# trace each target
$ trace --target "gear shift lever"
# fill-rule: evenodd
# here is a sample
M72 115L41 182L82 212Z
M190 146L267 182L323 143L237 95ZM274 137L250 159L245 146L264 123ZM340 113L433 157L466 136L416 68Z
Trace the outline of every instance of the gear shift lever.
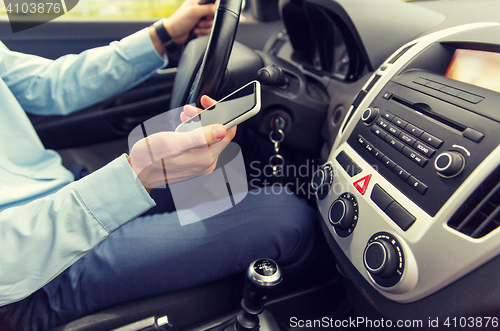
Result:
M237 331L242 331L259 330L259 320L258 316L262 311L270 293L282 280L281 272L276 262L270 259L260 259L251 263L247 271L244 292L242 302L241 301L242 311L238 314L235 325Z

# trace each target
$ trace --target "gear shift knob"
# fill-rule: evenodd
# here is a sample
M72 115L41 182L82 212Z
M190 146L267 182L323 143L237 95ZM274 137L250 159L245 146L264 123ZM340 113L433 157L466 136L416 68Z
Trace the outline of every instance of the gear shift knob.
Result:
M258 315L263 312L268 296L277 285L281 283L282 279L281 272L276 262L270 259L260 259L251 263L247 271L243 296L241 303L242 309L238 315L234 326L236 331L254 331L259 330L259 319Z
M244 303L246 308L258 314L262 311L264 305L268 298L268 296L277 285L281 283L282 279L281 271L276 263L270 259L260 259L251 263L247 271L244 292Z
M271 288L279 284L282 279L281 272L277 264L273 260L269 259L260 259L251 263L248 269L247 274L248 280L259 287L264 288Z

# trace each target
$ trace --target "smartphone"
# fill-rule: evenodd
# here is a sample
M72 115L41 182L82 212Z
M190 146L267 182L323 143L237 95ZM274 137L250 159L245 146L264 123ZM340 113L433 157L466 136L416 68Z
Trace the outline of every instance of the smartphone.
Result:
M230 94L186 121L182 123L176 128L175 132L188 132L200 127L216 124L222 124L227 129L241 123L257 114L261 108L261 86L259 81L253 81Z

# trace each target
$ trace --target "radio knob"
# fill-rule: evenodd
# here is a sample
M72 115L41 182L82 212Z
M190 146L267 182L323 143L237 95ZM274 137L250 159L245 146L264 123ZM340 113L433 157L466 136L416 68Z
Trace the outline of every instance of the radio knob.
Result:
M460 153L453 151L447 151L438 155L435 160L434 164L435 168L439 175L446 177L453 177L459 174L463 170L465 163L464 157Z
M377 108L367 108L363 113L361 117L361 119L365 124L369 125L374 122L377 117L379 113L379 109Z
M330 208L329 220L332 225L339 228L343 230L347 230L353 225L355 213L354 210L353 202L345 198L341 197L335 201Z
M365 267L371 275L376 275L383 278L390 278L396 273L398 265L398 256L394 247L387 240L381 239L377 239L369 244L365 249L363 259Z

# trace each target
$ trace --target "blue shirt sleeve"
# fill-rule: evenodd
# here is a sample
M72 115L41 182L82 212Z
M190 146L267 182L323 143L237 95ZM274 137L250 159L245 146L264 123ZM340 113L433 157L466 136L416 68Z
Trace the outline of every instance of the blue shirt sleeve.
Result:
M33 201L25 205L6 209L0 212L0 271L0 306L23 299L45 285L119 227L154 206L154 202L139 181L123 155L97 171L78 181L67 185L55 193Z
M23 299L49 282L119 227L156 205L138 179L123 155L99 170L76 182L71 182L71 174L62 167L59 156L55 152L44 149L23 110L39 114L66 114L107 98L140 82L166 64L167 60L158 55L146 29L108 46L90 50L79 55L66 56L54 61L10 51L0 42L0 253L0 306Z
M108 46L92 49L77 55L67 55L55 60L50 60L40 57L11 51L4 45L0 43L0 75L26 112L42 115L64 115L99 102L130 88L145 80L158 69L166 66L168 60L167 56L162 57L157 53L146 28L138 32L123 39L119 42L113 42Z

